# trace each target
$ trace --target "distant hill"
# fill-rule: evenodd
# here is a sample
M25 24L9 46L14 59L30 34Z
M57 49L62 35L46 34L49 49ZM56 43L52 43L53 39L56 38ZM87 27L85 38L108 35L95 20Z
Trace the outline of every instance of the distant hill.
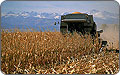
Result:
M54 25L54 22L58 22L59 21L60 23L60 16L66 14L70 14L67 12L61 14L55 13L38 13L33 11L31 12L25 12L25 11L20 13L16 13L11 11L7 13L2 13L1 20L1 27L5 29L17 28L31 28L29 27L36 29L40 29L37 27L45 27L43 28L47 29L47 27L51 30L53 30L55 28L57 30L59 30L60 26L58 23L58 25ZM103 12L96 10L92 10L88 12L85 13L92 14L94 17L94 19L97 25L100 26L102 24L117 24L119 23L118 14L115 14L104 11Z
M59 17L57 13L43 13L39 14L36 12L26 12L18 13L8 12L8 13L3 15L2 18L2 22L1 27L5 29L17 28L21 28L19 29L24 28L33 28L39 30L39 27L42 27L46 29L49 28L51 30L53 30L55 28L57 30L59 30L59 25L56 25L55 27L54 22L58 22L59 21Z

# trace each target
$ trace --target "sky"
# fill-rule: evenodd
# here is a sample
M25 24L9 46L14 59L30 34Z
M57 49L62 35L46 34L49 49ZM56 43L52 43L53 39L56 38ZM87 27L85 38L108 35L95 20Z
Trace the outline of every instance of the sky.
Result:
M94 9L101 11L107 11L113 13L117 13L118 15L119 11L119 4L117 2L113 1L4 1L1 6L1 9L2 13L6 13L10 11L17 12L17 13L19 12L28 11L28 12L32 11L41 12L39 13L44 12L48 12L57 13L72 12L87 12Z

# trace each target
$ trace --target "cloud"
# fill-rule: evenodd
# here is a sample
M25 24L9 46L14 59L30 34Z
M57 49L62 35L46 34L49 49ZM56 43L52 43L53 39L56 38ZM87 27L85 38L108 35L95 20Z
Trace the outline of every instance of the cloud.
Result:
M33 17L43 18L47 18L45 16L38 15L36 16Z
M102 12L98 12L92 15L96 17L98 18L105 19L106 19L104 15L103 16Z

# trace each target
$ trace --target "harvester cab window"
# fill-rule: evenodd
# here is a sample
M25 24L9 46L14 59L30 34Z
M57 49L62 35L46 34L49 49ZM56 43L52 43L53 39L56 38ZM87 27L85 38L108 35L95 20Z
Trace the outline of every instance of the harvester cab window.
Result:
M84 27L84 23L82 22L71 22L73 23L68 23L68 31L72 33L74 32L74 31L83 33L84 32L84 28L82 27Z

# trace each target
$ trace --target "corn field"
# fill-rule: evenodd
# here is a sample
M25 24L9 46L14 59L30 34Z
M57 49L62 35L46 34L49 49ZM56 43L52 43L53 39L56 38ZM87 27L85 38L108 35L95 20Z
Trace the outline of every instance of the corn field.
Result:
M21 32L20 30L16 29L14 31L10 31L4 30L1 31L1 71L6 74L113 74L118 73L119 69L119 54L114 52L106 52L104 48L103 50L104 51L100 53L99 50L101 47L101 43L98 42L98 38L92 38L89 34L83 35L78 34L75 32L72 34L67 34L63 35L59 32L55 31L55 32L48 31L42 32L43 31L38 32L32 31Z

